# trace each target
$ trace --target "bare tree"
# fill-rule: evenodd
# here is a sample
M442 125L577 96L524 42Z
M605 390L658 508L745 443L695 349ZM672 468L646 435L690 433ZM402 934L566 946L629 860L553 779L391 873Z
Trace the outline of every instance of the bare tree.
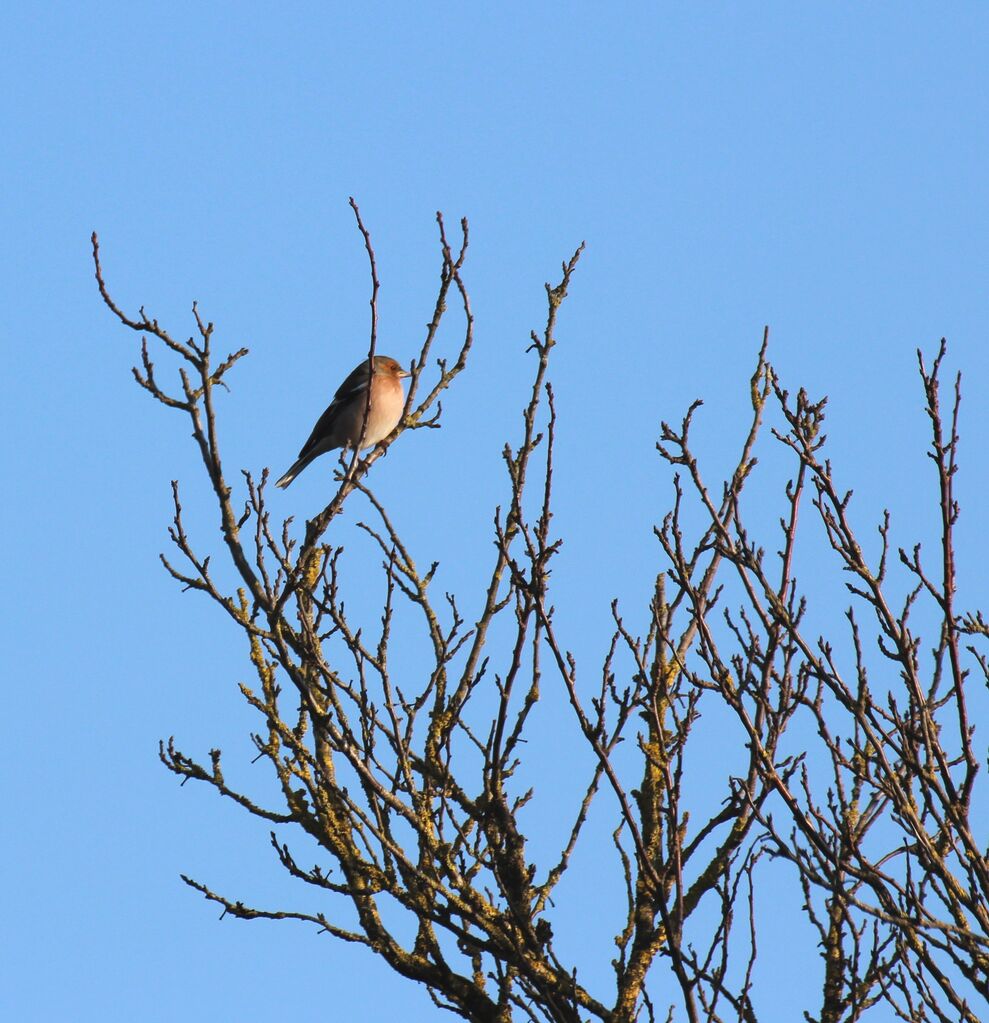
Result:
M874 1009L902 1019L975 1022L989 1014L989 858L972 817L986 801L976 782L985 747L975 744L969 673L989 681L986 619L956 604L955 536L960 380L942 409L943 342L933 363L918 362L931 430L931 497L940 511L940 548L933 559L892 545L888 512L879 526L880 555L867 561L840 476L823 453L825 402L782 389L763 343L750 384L752 417L730 477L708 483L689 443L698 401L676 427L663 423L658 451L673 470L673 507L656 529L661 557L642 634L627 626L617 600L612 605L613 638L596 683L579 674L551 599L550 570L561 543L551 524L556 409L549 371L559 313L581 256L579 247L547 290L547 323L531 336L532 380L519 443L505 446L506 499L494 516L494 547L477 614L466 620L455 596L433 594L434 564L423 572L371 485L374 465L401 431L439 426L442 391L455 384L471 353L474 323L463 271L468 248L467 222L453 245L438 214L440 281L399 430L362 460L356 450L341 456L334 495L298 536L290 520L275 524L266 508L267 469L234 485L223 469L214 395L246 350L215 359L212 327L193 306L196 335L179 341L152 317L126 314L106 289L95 233L93 251L100 295L121 324L143 336L137 383L188 421L217 503L222 550L237 573L237 588L224 590L186 533L177 483L170 534L179 559L161 559L175 581L212 599L242 631L257 683L240 690L260 719L253 743L272 769L283 798L273 808L226 784L218 749L204 763L163 742L161 761L180 778L202 781L275 828L269 838L287 874L314 889L312 912L254 908L185 876L184 881L236 918L301 919L340 939L364 945L397 972L426 986L436 1005L472 1021L684 1020L771 1019L775 979L757 968L758 935L771 933L759 908L760 890L786 869L797 896L772 911L806 916L820 944L819 994L807 1020L856 1021ZM591 991L555 948L554 902L597 801L612 815L613 866L625 890L610 991ZM592 766L573 797L570 832L549 862L536 862L519 813L534 794L518 782L531 714L545 685L562 686ZM364 500L374 516L365 530L380 552L386 596L375 631L347 611L333 526L348 500ZM818 636L805 623L813 595L796 582L797 541L816 521L850 594L844 629ZM742 516L759 446L777 446L793 464L782 496L778 549L768 555ZM723 785L703 802L690 795L688 758L698 756L705 715L734 721L741 740L724 755ZM424 663L392 665L392 626L405 611L415 615L430 654ZM449 302L459 305L463 329L455 358L431 358ZM378 280L372 240L351 200L371 268L370 360L376 351ZM179 362L178 390L161 385L147 339ZM299 828L318 844L324 859L308 867L294 857L289 836ZM894 607L889 576L911 580L907 598ZM394 906L414 923L414 940L401 941Z

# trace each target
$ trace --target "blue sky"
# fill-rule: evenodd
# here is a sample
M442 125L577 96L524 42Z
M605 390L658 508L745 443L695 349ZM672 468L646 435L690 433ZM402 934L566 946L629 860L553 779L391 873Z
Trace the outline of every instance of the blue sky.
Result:
M137 347L99 304L89 261L89 232L99 230L109 285L126 309L142 305L178 333L191 330L191 299L217 324L217 345L251 347L223 407L228 465L284 470L340 379L366 351L367 272L346 199L355 195L374 238L382 281L380 351L409 360L428 321L437 273L434 212L470 219L473 241L466 271L477 317L476 355L446 406L445 430L407 436L375 471L381 497L396 505L421 560L441 559L449 588L464 590L489 556L491 510L504 496L499 450L518 430L529 331L544 321L543 285L582 239L588 243L560 321L554 376L560 413L557 527L569 540L556 573L590 679L602 654L609 601L620 595L637 614L659 562L650 527L668 507L669 476L653 451L659 424L703 396L697 447L716 473L734 455L763 324L770 325L772 358L787 386L830 396L832 453L868 527L889 504L899 543L930 537L935 510L917 498L931 478L914 352L948 336L950 367L964 370L962 564L976 556L986 510L989 155L989 14L982 5L520 5L294 4L278 16L262 4L15 4L2 15L0 204L5 251L0 332L8 371L4 417L6 627L5 832L5 1017L24 1019L252 1019L332 1003L338 1017L433 1019L427 998L353 950L296 926L225 921L179 882L180 870L260 905L311 899L282 882L263 829L209 792L179 785L156 761L157 739L173 734L191 754L219 745L240 776L250 779L249 717L235 691L248 669L237 637L202 600L180 595L160 570L172 477L186 481L192 510L203 495L185 425L139 392L129 377ZM311 469L278 501L277 512L305 517L319 505L327 476ZM541 727L564 730L572 725L551 696ZM977 565L960 579L967 595L985 593ZM205 545L213 519L190 510ZM567 767L541 764L550 788Z

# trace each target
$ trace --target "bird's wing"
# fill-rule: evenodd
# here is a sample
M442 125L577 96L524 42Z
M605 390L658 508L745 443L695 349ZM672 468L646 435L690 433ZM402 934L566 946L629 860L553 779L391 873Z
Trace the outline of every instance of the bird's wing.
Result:
M369 377L367 360L365 360L347 376L336 392L332 401L320 417L313 429L310 436L299 452L302 458L333 433L337 419L341 410L366 392Z

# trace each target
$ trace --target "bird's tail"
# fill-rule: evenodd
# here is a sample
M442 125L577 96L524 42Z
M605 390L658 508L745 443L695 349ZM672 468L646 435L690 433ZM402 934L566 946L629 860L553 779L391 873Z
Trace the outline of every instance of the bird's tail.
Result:
M288 470L285 474L280 477L274 485L279 488L287 488L294 480L297 476L309 463L312 459L312 454L298 458Z

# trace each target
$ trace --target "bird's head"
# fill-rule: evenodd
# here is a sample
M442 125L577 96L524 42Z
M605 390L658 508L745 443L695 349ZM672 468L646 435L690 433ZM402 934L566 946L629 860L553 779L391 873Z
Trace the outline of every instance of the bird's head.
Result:
M379 375L390 376L401 379L410 376L410 373L402 367L398 361L390 357L384 356L375 356L374 374Z

